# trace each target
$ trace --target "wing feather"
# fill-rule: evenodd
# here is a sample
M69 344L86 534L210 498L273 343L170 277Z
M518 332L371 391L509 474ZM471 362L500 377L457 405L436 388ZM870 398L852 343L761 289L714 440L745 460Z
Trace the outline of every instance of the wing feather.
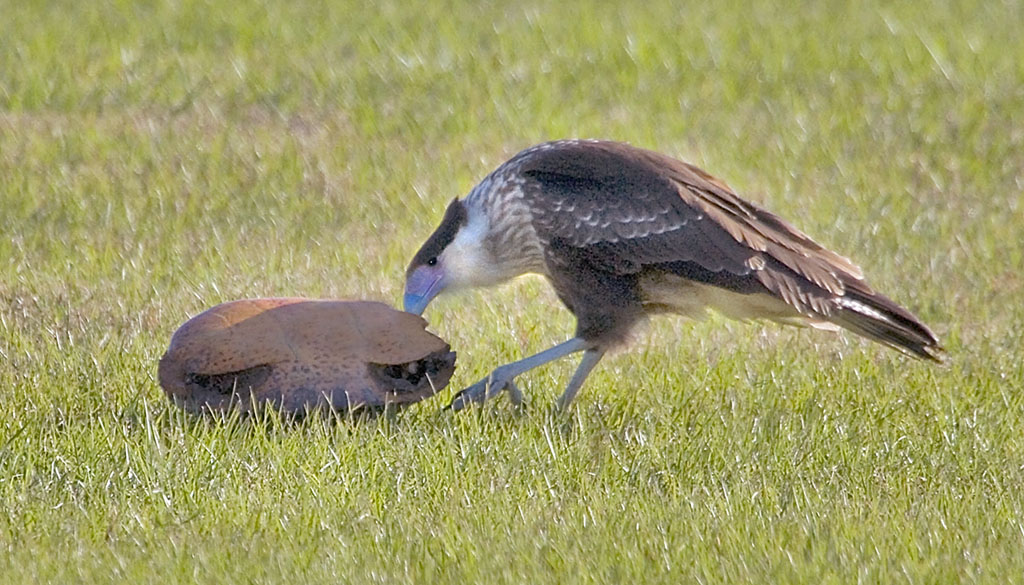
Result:
M564 244L586 251L585 255L593 265L618 273L634 273L652 265L691 262L708 272L743 276L754 275L764 287L803 314L828 315L833 305L826 301L845 292L847 281L858 281L863 288L861 270L848 259L826 249L777 216L737 196L726 184L696 167L663 155L613 142L580 141L560 143L558 147L529 152L518 163L518 172L538 186L533 204L537 234L544 239L560 238Z

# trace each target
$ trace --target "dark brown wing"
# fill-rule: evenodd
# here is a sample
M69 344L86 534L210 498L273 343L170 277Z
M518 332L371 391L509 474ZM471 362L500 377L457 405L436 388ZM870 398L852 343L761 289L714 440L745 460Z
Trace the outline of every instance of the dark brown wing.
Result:
M803 315L828 319L881 342L926 357L934 357L926 348L935 347L936 337L908 311L870 289L859 268L846 258L824 248L779 217L737 196L728 186L698 168L663 155L614 142L566 141L525 152L518 164L518 172L537 187L524 190L533 197L534 226L540 239L577 249L594 267L616 274L636 273L651 267L671 270L711 284L743 292L765 292L776 295Z

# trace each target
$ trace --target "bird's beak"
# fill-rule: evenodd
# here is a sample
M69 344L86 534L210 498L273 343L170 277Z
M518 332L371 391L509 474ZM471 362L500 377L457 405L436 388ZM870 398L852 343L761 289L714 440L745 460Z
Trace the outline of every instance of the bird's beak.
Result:
M404 311L419 315L424 311L434 297L443 290L443 271L437 267L421 266L412 272L407 279L403 301Z

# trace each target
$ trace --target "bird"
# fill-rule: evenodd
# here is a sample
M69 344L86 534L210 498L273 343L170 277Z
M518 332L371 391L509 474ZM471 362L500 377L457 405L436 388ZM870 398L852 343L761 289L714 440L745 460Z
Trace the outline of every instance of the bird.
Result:
M609 350L626 344L635 326L653 315L666 313L701 318L709 308L742 322L759 319L836 331L843 328L914 357L941 363L945 354L935 334L909 310L871 288L857 264L819 244L775 214L737 195L727 184L694 165L657 152L615 141L568 139L542 143L523 150L493 170L464 197L451 200L440 223L415 254L407 268L403 302L405 311L421 315L436 295L463 289L494 286L525 274L542 274L577 321L574 337L536 354L495 368L489 375L455 395L448 408L459 410L507 391L513 403L521 404L522 394L514 381L520 374L573 353L583 354L556 406L567 409L593 369Z

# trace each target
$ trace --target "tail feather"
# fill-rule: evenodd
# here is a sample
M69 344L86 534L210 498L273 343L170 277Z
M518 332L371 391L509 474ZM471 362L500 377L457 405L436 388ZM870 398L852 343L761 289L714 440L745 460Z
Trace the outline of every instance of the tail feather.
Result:
M846 294L835 301L839 311L830 316L830 320L854 332L902 352L921 358L941 363L946 355L934 333L914 315L888 298L865 287L856 286L847 288Z

